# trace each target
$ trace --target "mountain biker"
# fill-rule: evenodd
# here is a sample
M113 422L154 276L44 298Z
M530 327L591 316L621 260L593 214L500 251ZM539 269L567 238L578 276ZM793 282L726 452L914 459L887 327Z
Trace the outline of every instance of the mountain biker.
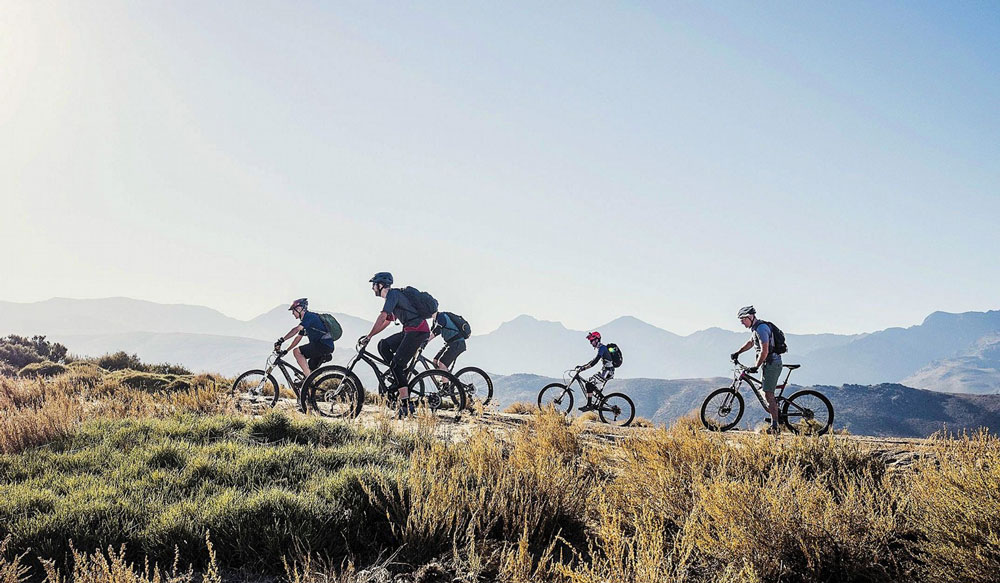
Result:
M292 328L288 333L277 340L274 345L275 351L281 351L281 345L291 337L296 336L288 350L291 350L305 377L309 376L310 372L325 362L331 360L334 349L334 342L329 332L317 314L308 311L308 298L301 298L293 301L288 309L294 317L300 320L300 324ZM309 343L299 347L297 346L304 335L309 337Z
M414 404L408 401L407 375L406 371L411 360L418 350L430 337L430 329L426 320L419 317L417 310L400 289L392 288L393 280L391 273L379 271L371 279L372 289L376 297L384 298L384 305L370 332L359 341L366 346L374 337L395 321L399 321L403 326L403 330L380 341L378 345L378 352L389 365L391 376L389 390L397 389L400 403L399 418L415 412Z
M738 313L741 323L747 328L752 330L752 337L739 350L731 354L731 358L734 362L738 361L739 355L753 346L756 350L757 358L754 366L747 369L751 373L755 373L762 368L762 388L767 402L771 425L768 433L775 434L780 433L778 422L778 406L774 394L782 369L782 362L781 355L774 352L774 344L773 333L767 324L757 319L755 309L752 305L741 308Z
M458 327L446 313L438 311L432 318L433 324L428 342L440 335L443 339L445 344L433 359L436 366L443 370L449 370L457 358L467 349L465 337Z
M615 369L610 352L605 344L602 343L602 338L600 333L596 331L592 331L585 336L590 343L597 351L596 357L588 363L578 367L581 372L591 368L596 365L598 361L602 361L602 368L600 372L594 375L585 383L587 401L585 405L578 408L581 412L595 410L597 407L592 402L592 396L598 389L603 387L607 382L613 378Z

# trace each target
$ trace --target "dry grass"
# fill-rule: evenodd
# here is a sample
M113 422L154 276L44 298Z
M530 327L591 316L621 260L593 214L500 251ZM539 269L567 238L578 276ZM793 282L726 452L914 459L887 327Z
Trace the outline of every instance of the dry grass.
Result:
M513 414L518 414L522 415L527 414L535 414L538 410L537 405L522 401L517 401L507 406L503 411L504 413Z
M0 549L0 583L22 583L34 553L57 559L70 531L82 546L58 581L187 582L185 571L151 569L140 557L176 558L207 568L204 543L192 544L209 529L220 534L219 568L234 569L266 557L268 569L294 583L405 581L727 582L788 581L991 581L1000 569L1000 440L988 433L937 437L907 467L893 468L865 443L833 436L817 438L709 434L687 418L666 429L644 430L612 445L585 439L583 425L525 405L530 422L504 435L477 429L465 442L447 443L436 438L438 420L425 412L402 424L385 410L368 429L272 414L256 420L226 414L228 405L207 378L185 390L151 392L135 389L83 366L51 379L0 380L0 510L0 536L13 536ZM53 524L46 527L31 517L47 511ZM343 473L344 460L365 464ZM121 550L124 541L141 556Z

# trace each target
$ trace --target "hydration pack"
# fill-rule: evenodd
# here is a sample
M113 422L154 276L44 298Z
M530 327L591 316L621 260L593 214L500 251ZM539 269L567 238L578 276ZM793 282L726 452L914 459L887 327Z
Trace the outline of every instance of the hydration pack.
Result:
M413 307L417 316L421 319L427 319L434 315L438 309L438 301L427 292L423 292L411 286L408 286L402 289L402 292L409 301Z
M617 345L613 343L608 343L606 347L608 351L612 365L616 368L620 367L623 362L623 355L621 350Z
M326 330L330 335L333 341L339 340L343 333L342 327L332 314L324 313L317 313Z
M444 312L445 315L451 320L464 339L470 338L471 334L471 326L464 318L456 314L449 312Z
M754 332L762 324L766 324L771 331L773 347L772 352L779 355L787 353L788 349L784 333L774 324L767 321L757 320L754 326Z

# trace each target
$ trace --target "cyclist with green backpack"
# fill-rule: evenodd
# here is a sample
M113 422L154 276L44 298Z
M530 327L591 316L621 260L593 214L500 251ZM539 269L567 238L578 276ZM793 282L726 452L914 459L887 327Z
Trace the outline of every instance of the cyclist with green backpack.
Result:
M334 341L340 337L339 326L334 318L326 314L322 315L308 311L308 298L301 298L294 301L288 309L294 317L300 320L300 324L292 328L288 333L277 340L274 346L276 351L281 351L281 345L291 337L295 337L288 350L291 350L305 377L308 377L312 370L331 359L334 351ZM310 342L302 347L297 347L303 336L308 336Z
M621 365L623 360L621 351L616 344L603 345L601 333L594 331L587 334L587 339L597 351L596 357L588 363L578 367L581 372L595 366L598 362L602 362L602 368L600 372L594 375L584 384L586 391L587 402L577 409L583 412L595 410L596 406L592 401L592 395L614 377L615 369Z
M741 323L747 328L752 330L752 336L739 350L730 355L733 362L738 362L739 355L753 346L757 354L756 364L746 370L751 373L755 373L762 368L762 388L767 402L771 426L768 432L772 434L780 434L778 405L774 395L782 369L782 363L781 354L787 351L784 335L775 325L757 318L755 309L752 305L741 308L738 313Z
M463 317L450 312L437 312L432 319L433 324L429 341L433 340L438 336L442 337L445 344L433 359L436 366L443 370L449 370L460 354L467 350L466 341L471 335L471 327Z
M400 322L404 330L379 341L378 352L389 366L392 377L388 389L397 389L400 403L399 417L414 413L415 407L408 400L407 376L406 372L410 362L420 347L429 340L430 330L427 319L437 311L437 302L428 294L411 287L401 288L392 288L393 280L391 273L380 272L371 277L372 290L376 296L384 299L383 307L369 334L360 339L361 345L367 345L373 337L380 333L393 322Z

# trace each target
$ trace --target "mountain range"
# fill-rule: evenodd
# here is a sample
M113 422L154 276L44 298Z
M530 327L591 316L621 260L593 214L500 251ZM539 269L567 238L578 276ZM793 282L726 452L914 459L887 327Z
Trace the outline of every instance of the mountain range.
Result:
M193 369L233 374L259 366L267 356L274 339L288 331L296 323L282 305L250 320L239 320L203 306L161 304L128 298L80 299L56 298L34 303L0 302L0 334L43 334L66 345L74 353L90 356L120 349L137 353L146 361L183 364ZM826 385L900 383L918 388L949 392L994 393L1000 390L1000 311L956 313L935 312L914 326L853 335L824 334L786 335L790 349L783 361L804 365L793 376L793 383ZM626 358L617 376L622 379L708 378L728 372L728 355L749 339L749 333L710 328L683 337L628 315L590 329L600 330L606 341L618 343ZM570 330L561 324L522 315L487 333L474 335L460 362L477 365L500 376L521 373L551 376L593 358L593 351L584 339L585 330ZM370 329L370 320L337 313L345 332L333 360L344 363L353 353L353 340Z

